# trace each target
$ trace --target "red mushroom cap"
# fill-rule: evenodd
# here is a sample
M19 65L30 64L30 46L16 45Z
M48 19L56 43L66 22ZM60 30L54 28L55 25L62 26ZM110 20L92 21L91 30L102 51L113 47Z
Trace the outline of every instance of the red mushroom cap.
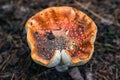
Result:
M65 6L61 6L63 7L51 7L43 10L39 12L30 18L25 25L27 30L27 38L29 45L31 49L31 55L33 60L38 63L48 67L53 67L57 65L62 62L64 64L71 65L80 65L87 62L91 57L93 53L94 49L94 43L96 36L97 28L93 20L84 13L74 8Z

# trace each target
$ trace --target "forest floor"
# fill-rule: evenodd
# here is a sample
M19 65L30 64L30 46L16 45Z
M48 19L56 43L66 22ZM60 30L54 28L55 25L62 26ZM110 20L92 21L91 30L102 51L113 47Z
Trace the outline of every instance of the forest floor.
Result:
M78 76L82 78L84 80L120 80L120 0L0 0L0 80L76 80ZM91 17L95 22L97 26L98 30L97 37L95 43L95 49L94 53L92 57L88 63L84 65L75 67L70 67L67 71L63 72L59 72L54 68L47 68L34 63L30 56L30 50L28 46L26 38L25 25L26 21L33 15L38 12L46 8L50 7L51 6L71 6L82 11Z

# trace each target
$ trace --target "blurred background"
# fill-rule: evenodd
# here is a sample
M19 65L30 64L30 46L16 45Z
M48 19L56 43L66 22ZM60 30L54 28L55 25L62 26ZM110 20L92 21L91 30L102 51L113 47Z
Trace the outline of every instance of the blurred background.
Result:
M0 0L0 80L120 80L120 0ZM57 72L55 68L47 68L39 65L33 62L30 56L30 50L28 46L26 38L25 25L26 21L33 15L38 12L46 8L50 7L51 6L69 6L73 7L82 11L92 18L95 22L98 28L97 38L96 39L95 46L95 50L93 55L91 59L87 64L80 66L74 67L70 67L67 71L60 73L62 72Z

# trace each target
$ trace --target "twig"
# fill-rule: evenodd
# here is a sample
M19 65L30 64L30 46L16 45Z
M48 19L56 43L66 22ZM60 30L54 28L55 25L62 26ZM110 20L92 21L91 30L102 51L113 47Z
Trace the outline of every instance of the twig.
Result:
M56 68L52 68L47 70L46 70L42 72L39 74L33 76L32 78L37 77L38 77L45 74L50 72L51 71L55 69Z
M118 78L118 69L116 67L115 79L117 80Z
M11 79L12 80L14 80L15 74L16 73L13 73Z
M4 73L0 73L0 80L2 80L2 78L4 78L12 76L10 72L6 72Z
M2 70L2 72L5 68L7 64L10 60L11 55L9 55L5 61L4 60L3 64L0 65L0 70Z
M110 47L111 48L116 49L116 47L111 45L112 44L103 44L99 42L95 42L95 44L102 46Z
M102 48L102 51L108 50L116 53L119 54L119 49L115 48L117 47L110 44L106 43L108 44L103 44L99 42L96 41L95 44L99 46L101 46L101 49L100 47L95 49L97 49L97 51L101 51ZM104 47L105 47L105 48L104 49Z
M103 75L98 73L95 74L105 80L109 80Z

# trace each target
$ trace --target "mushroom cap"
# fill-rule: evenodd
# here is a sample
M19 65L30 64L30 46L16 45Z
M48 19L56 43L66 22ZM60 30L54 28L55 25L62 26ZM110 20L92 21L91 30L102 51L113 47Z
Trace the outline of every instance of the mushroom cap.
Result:
M31 49L31 56L33 60L37 63L47 67L53 67L59 64L68 65L70 66L81 65L87 62L91 57L93 53L94 49L94 42L96 37L97 29L97 28L93 20L84 13L74 8L65 6L62 6L58 7L51 7L43 10L37 13L29 19L26 23L25 27L27 31L27 38L29 46Z

